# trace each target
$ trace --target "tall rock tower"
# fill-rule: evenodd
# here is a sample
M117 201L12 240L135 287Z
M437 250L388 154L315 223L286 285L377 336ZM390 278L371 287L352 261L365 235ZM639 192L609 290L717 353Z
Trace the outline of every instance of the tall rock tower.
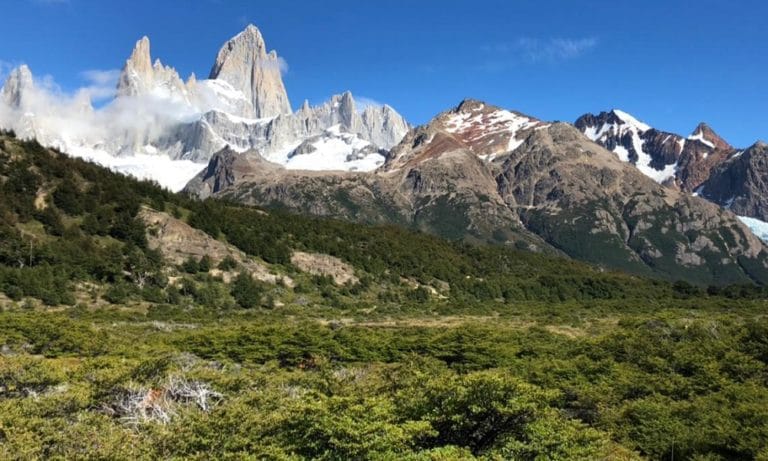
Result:
M281 76L280 61L275 51L267 52L265 43L261 34L257 27L249 25L246 29L225 43L218 53L215 63L208 78L224 80L242 92L251 103L253 108L253 117L263 118L292 113L288 97Z

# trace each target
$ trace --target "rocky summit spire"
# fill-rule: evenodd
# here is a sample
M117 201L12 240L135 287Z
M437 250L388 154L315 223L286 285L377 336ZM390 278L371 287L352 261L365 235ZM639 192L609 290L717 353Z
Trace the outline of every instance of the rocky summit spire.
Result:
M265 43L259 30L254 25L248 25L246 29L231 39L223 45L218 54L209 78L224 80L243 93L252 104L253 110L252 116L262 118L292 113L287 94L281 76L281 60L274 51L267 53Z
M22 65L12 70L2 88L2 101L11 107L18 108L23 106L29 90L34 87L34 83L32 73L27 65Z
M144 36L138 41L137 41L131 54L124 66L118 81L117 92L118 96L130 96L140 94L144 92L154 79L154 74L150 52L150 42L148 37Z
M131 54L124 66L118 80L117 89L117 96L136 96L151 93L168 97L186 99L186 87L176 71L172 67L164 66L158 58L153 64L151 58L149 38L145 36L137 41Z

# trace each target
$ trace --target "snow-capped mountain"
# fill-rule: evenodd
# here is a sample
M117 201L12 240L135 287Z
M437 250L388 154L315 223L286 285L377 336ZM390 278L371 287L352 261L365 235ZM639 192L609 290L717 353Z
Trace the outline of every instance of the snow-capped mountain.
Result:
M414 139L413 144L402 143L395 147L390 153L384 168L391 171L416 162L421 162L447 150L448 146L455 145L474 153L481 159L487 162L492 162L501 154L513 151L522 144L533 130L546 128L549 124L532 117L513 111L507 110L475 100L468 99L461 102L455 109L439 114L429 125L430 131L424 131L426 127L419 127L425 132L417 132L411 135ZM445 138L442 143L433 143L433 137L441 132L450 133L450 138ZM436 149L414 149L422 145L435 145Z
M208 79L198 80L194 74L184 81L174 68L152 59L149 39L145 36L138 41L119 75L114 99L102 108L94 109L86 90L74 96L62 96L36 80L27 65L15 69L4 84L0 101L0 127L14 130L21 137L34 138L44 144L141 178L153 179L176 191L201 170L214 153L228 146L238 152L257 151L266 158L290 168L312 169L371 170L384 162L384 152L398 143L409 129L407 122L390 106L368 106L359 111L350 92L333 97L326 103L311 108L306 101L298 111L292 112L281 74L282 61L274 51L269 52L258 28L250 26L225 43L218 53Z
M575 125L590 139L612 151L622 160L633 164L643 173L660 183L689 192L697 190L708 177L711 171L734 152L734 148L717 135L709 126L703 123L699 124L690 136L685 137L672 133L658 130L640 121L628 113L616 109L598 114L586 114L576 120Z
M615 153L622 160L633 164L644 174L665 185L706 199L734 212L761 239L768 241L768 188L763 180L768 172L768 150L765 143L759 141L745 150L734 148L705 123L700 123L689 136L685 137L653 128L622 111L614 110L596 115L586 114L574 123L587 137Z

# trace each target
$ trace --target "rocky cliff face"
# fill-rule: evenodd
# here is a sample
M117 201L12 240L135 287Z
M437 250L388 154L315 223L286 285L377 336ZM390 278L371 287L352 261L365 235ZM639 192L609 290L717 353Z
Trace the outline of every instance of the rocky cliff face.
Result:
M757 218L763 221L768 221L768 144L759 141L745 150L735 152L715 169L699 190L701 196L721 205L739 215Z
M204 173L187 189L191 192L201 191L259 205L288 207L296 211L366 221L404 224L451 238L500 242L543 251L559 252L602 266L673 279L680 278L699 283L727 283L751 280L768 280L768 265L764 245L732 214L706 201L656 183L611 152L594 143L569 124L552 124L476 101L467 101L410 132L390 153L384 166L372 173L333 173L289 171L279 167L265 168L262 164L228 169L225 182L212 178L222 175ZM215 173L218 162L212 162L207 169Z
M209 79L226 81L234 88L242 92L246 99L250 101L252 110L247 113L237 114L244 117L261 118L272 117L282 114L288 114L292 112L285 87L282 81L281 72L281 62L275 51L267 52L265 43L259 30L254 25L248 25L246 29L225 43L218 53L214 64L209 75Z
M576 127L592 140L612 151L622 160L633 164L642 172L668 187L705 198L743 217L755 218L764 221L768 220L768 187L763 183L768 171L764 163L764 143L759 142L746 149L736 149L721 137L708 124L700 123L688 138L654 129L620 111L610 111L596 115L586 114L576 121Z

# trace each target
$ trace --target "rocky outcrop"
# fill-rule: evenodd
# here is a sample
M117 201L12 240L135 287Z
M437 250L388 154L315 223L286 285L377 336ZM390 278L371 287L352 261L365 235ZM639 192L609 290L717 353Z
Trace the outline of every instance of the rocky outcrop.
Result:
M340 259L326 254L312 253L294 251L291 256L291 264L303 271L315 275L326 276L331 277L336 285L342 286L346 284L356 284L359 280L354 274L354 268Z
M245 117L262 118L272 117L282 114L288 114L292 112L287 93L281 77L281 61L275 51L267 52L266 46L260 31L254 25L248 25L246 29L225 43L218 53L214 64L211 70L209 78L226 81L242 93L251 104L252 112L245 114L239 114Z
M267 176L268 173L282 170L282 166L265 161L255 150L241 154L229 148L225 148L213 155L205 169L188 183L186 187L186 191L193 191L197 197L203 199L228 188L245 179L255 175Z
M745 150L736 152L716 168L699 190L700 195L742 216L754 217L763 221L768 221L768 144L759 141Z
M294 282L287 276L279 276L271 272L265 264L255 260L237 248L217 240L203 232L188 225L182 221L174 218L165 213L147 208L143 208L138 215L146 224L148 230L147 237L149 247L160 251L165 259L172 264L180 265L190 258L198 260L204 256L208 256L214 266L227 257L234 259L238 264L253 277L259 280L274 284L280 281L292 287ZM224 274L226 278L234 278L234 274Z

